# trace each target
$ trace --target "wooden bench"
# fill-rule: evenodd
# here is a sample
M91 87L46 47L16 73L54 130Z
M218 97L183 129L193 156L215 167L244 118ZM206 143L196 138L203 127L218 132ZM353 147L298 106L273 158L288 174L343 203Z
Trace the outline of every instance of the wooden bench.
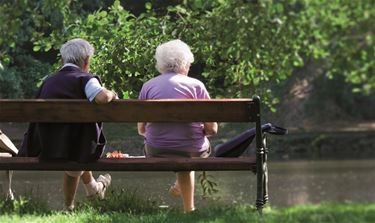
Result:
M228 158L219 158L215 157L205 158L137 158L111 159L103 158L95 162L87 163L65 162L49 162L41 161L37 158L21 157L0 158L0 170L48 170L52 171L73 170L112 171L186 171L190 170L203 171L219 171L250 170L254 172L257 178L256 207L261 212L264 205L268 200L267 152L263 145L263 135L261 130L260 103L259 96L251 99L222 99L200 100L117 100L108 104L100 105L83 100L43 100L39 99L27 100L0 99L0 122L120 122L194 122L198 121L213 122L244 122L255 123L256 131L256 154L250 157Z

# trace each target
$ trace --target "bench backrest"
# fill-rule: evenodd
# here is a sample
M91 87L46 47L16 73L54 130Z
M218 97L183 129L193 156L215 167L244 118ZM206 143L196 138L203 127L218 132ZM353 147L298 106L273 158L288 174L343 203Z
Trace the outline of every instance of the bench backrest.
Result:
M259 101L256 97L255 99L222 99L198 100L117 100L110 103L101 105L89 102L86 100L45 100L41 99L25 100L20 100L0 99L0 122L95 122L99 121L106 122L183 122L204 121L208 122L212 121L223 122L255 122L260 118L259 107Z
M255 96L251 99L226 99L192 100L169 99L159 100L116 100L107 104L100 104L91 103L86 100L63 100L25 99L21 100L7 99L0 99L0 122L100 122L186 122L202 121L207 122L256 122L256 144L257 148L262 148L262 139L260 109L260 100L258 96Z
M256 144L257 148L262 148L262 137L260 111L260 100L258 96L255 96L251 99L221 99L199 100L181 100L175 99L153 100L116 100L107 104L100 104L91 103L86 100L63 100L25 99L21 100L7 99L0 99L0 122L100 122L186 122L202 121L209 122L256 122Z

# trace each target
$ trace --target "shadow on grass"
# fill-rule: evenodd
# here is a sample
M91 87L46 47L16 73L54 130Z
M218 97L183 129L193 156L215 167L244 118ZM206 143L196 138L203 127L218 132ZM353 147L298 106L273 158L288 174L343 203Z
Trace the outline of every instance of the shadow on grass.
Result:
M128 213L136 214L149 213L155 213L158 209L157 202L151 198L146 198L139 196L140 192L135 189L132 190L123 188L112 188L108 191L107 191L105 199L101 200L99 199L95 199L87 200L83 202L78 202L77 205L76 211L94 210L99 213L111 212Z

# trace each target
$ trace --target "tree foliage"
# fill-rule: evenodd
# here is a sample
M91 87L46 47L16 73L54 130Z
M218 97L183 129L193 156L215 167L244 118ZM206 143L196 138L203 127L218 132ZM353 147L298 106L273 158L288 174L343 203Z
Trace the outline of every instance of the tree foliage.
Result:
M22 97L33 97L36 90L36 86L41 80L45 76L51 71L51 63L55 63L58 59L56 56L56 50L52 49L53 42L49 43L42 40L45 38L55 35L60 35L65 32L65 29L78 18L87 16L92 11L98 9L105 4L98 0L91 1L87 0L80 1L76 0L63 0L59 1L45 0L40 1L20 0L2 0L0 3L0 97Z
M354 84L354 91L369 94L375 91L374 59L374 26L375 8L372 0L361 0L357 1L343 0L328 1L324 0L223 0L217 1L187 0L161 10L150 3L145 3L145 12L137 16L124 9L120 1L115 1L108 9L106 4L95 3L96 7L86 10L82 2L69 0L59 1L39 1L39 13L30 12L31 16L25 18L31 21L25 24L32 30L23 36L31 37L34 53L56 52L63 42L74 37L80 37L89 40L95 47L96 51L92 63L92 71L100 75L107 87L113 88L124 97L136 97L143 83L157 74L153 57L157 45L171 39L179 38L188 43L191 47L196 59L190 75L202 80L214 97L246 97L256 93L262 95L270 106L278 101L272 94L272 87L289 77L297 67L302 67L307 60L323 60L322 67L328 78L338 75L343 75L347 81ZM9 33L0 36L0 44L7 43L8 48L0 50L0 60L8 64L9 60L4 59L12 55L12 49L17 49L17 44L23 42L19 39L12 39ZM0 5L1 21L8 21L19 12L36 6L25 0L20 2L28 2L25 8L8 13L10 5ZM24 24L26 20L14 20L0 27L19 30L20 24ZM52 17L48 5L55 10Z

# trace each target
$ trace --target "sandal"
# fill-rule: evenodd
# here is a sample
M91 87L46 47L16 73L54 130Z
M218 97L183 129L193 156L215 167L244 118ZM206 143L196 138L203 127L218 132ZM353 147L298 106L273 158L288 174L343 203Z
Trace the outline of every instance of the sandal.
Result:
M178 188L176 184L173 184L170 188L169 190L169 194L173 197L179 197L181 196L181 192L179 188Z

